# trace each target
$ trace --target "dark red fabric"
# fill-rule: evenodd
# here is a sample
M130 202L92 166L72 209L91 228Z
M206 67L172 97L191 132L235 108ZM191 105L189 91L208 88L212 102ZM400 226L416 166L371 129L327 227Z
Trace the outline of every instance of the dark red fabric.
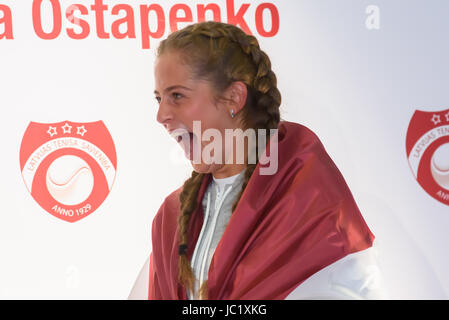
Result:
M209 299L283 299L306 279L316 272L351 253L371 247L374 237L365 222L342 175L328 155L318 137L306 127L292 122L280 121L278 141L279 163L277 174L271 175L260 175L258 164L230 220L213 256L208 275ZM152 232L152 257L149 294L149 299L186 299L186 291L177 283L178 263L177 219L179 212L181 187L166 198L153 221ZM203 212L201 200L213 176L206 174L197 199L198 205L190 220L188 249L187 256L191 258L203 221Z

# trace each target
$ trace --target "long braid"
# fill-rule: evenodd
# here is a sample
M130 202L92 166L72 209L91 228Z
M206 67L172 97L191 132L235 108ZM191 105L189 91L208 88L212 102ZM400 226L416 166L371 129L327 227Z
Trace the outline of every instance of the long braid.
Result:
M245 106L237 115L237 119L245 130L249 128L266 130L266 137L270 136L270 129L276 129L280 120L280 112L281 96L277 86L277 79L271 68L270 58L260 48L257 39L253 36L245 34L242 30L235 26L218 22L204 22L191 25L170 35L166 40L162 41L158 49L158 57L169 49L176 50L184 54L185 61L190 65L198 78L205 78L211 81L217 92L222 92L234 81L241 81L245 83L248 89L248 97ZM193 171L191 177L184 184L179 199L181 203L181 212L178 220L180 251L178 276L180 283L192 292L195 280L192 268L186 254L188 239L188 225L192 212L196 209L198 192L202 182L204 175ZM241 189L232 207L233 213L254 171L258 161L259 152L256 152L256 164L247 164ZM208 289L207 280L201 284L199 291L200 299L208 299ZM256 146L263 148L257 139Z
M180 256L178 262L178 269L179 267L178 278L179 282L185 286L187 290L192 291L194 283L194 274L186 254L188 241L188 225L192 213L196 208L197 202L196 204L197 195L203 179L204 175L193 170L191 177L185 181L179 197L181 214L178 217L180 252Z
M242 50L246 55L251 57L252 61L257 68L257 72L253 80L252 86L255 90L256 102L253 106L259 116L257 122L253 120L252 127L267 130L266 134L269 138L269 129L276 129L280 120L280 114L279 109L281 102L281 95L277 87L277 79L271 68L271 61L265 52L260 49L257 39L254 36L248 35L239 29L240 33L232 25L226 25L222 30L226 30L226 35L238 44ZM234 211L257 164L259 152L256 152L257 158L256 164L248 164L246 169L245 176L240 193L239 193L235 202L232 207L232 212ZM253 110L249 111L247 108L242 110L249 115L254 114ZM256 144L259 148L260 144L258 140Z

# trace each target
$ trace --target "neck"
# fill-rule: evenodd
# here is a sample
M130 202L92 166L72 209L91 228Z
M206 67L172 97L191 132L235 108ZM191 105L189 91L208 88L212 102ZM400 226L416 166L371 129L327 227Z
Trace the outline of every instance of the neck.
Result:
M243 150L244 154L244 159L243 163L238 163L237 158L237 145L233 143L233 148L234 148L232 153L233 157L231 162L227 164L226 163L220 168L211 173L215 179L219 179L226 178L237 174L241 172L246 169L247 165L246 165L248 158L248 152L249 148L247 139L244 139L244 146Z

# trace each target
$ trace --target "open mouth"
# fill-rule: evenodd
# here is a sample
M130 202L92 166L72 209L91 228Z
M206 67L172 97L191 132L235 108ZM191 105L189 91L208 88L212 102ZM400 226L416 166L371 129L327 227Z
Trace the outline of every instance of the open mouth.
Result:
M185 129L175 129L171 134L172 137L179 143L183 140L187 140L187 138L193 139L193 132L191 132Z
M194 135L193 132L191 132L185 129L177 129L172 132L171 131L171 136L180 144L184 151L186 157L192 160Z

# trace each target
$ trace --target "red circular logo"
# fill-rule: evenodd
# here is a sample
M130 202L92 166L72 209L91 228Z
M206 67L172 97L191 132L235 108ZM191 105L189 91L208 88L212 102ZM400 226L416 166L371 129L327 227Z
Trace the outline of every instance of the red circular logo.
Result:
M41 207L54 216L68 222L75 222L87 216L96 210L103 202L109 193L114 183L117 165L116 151L111 135L102 121L87 123L78 123L66 121L60 123L46 124L31 122L28 126L22 140L20 151L20 166L23 179L32 196Z
M434 198L444 204L449 205L449 109L436 112L427 112L416 110L410 122L407 133L406 144L406 149L409 165L417 181L426 192Z

